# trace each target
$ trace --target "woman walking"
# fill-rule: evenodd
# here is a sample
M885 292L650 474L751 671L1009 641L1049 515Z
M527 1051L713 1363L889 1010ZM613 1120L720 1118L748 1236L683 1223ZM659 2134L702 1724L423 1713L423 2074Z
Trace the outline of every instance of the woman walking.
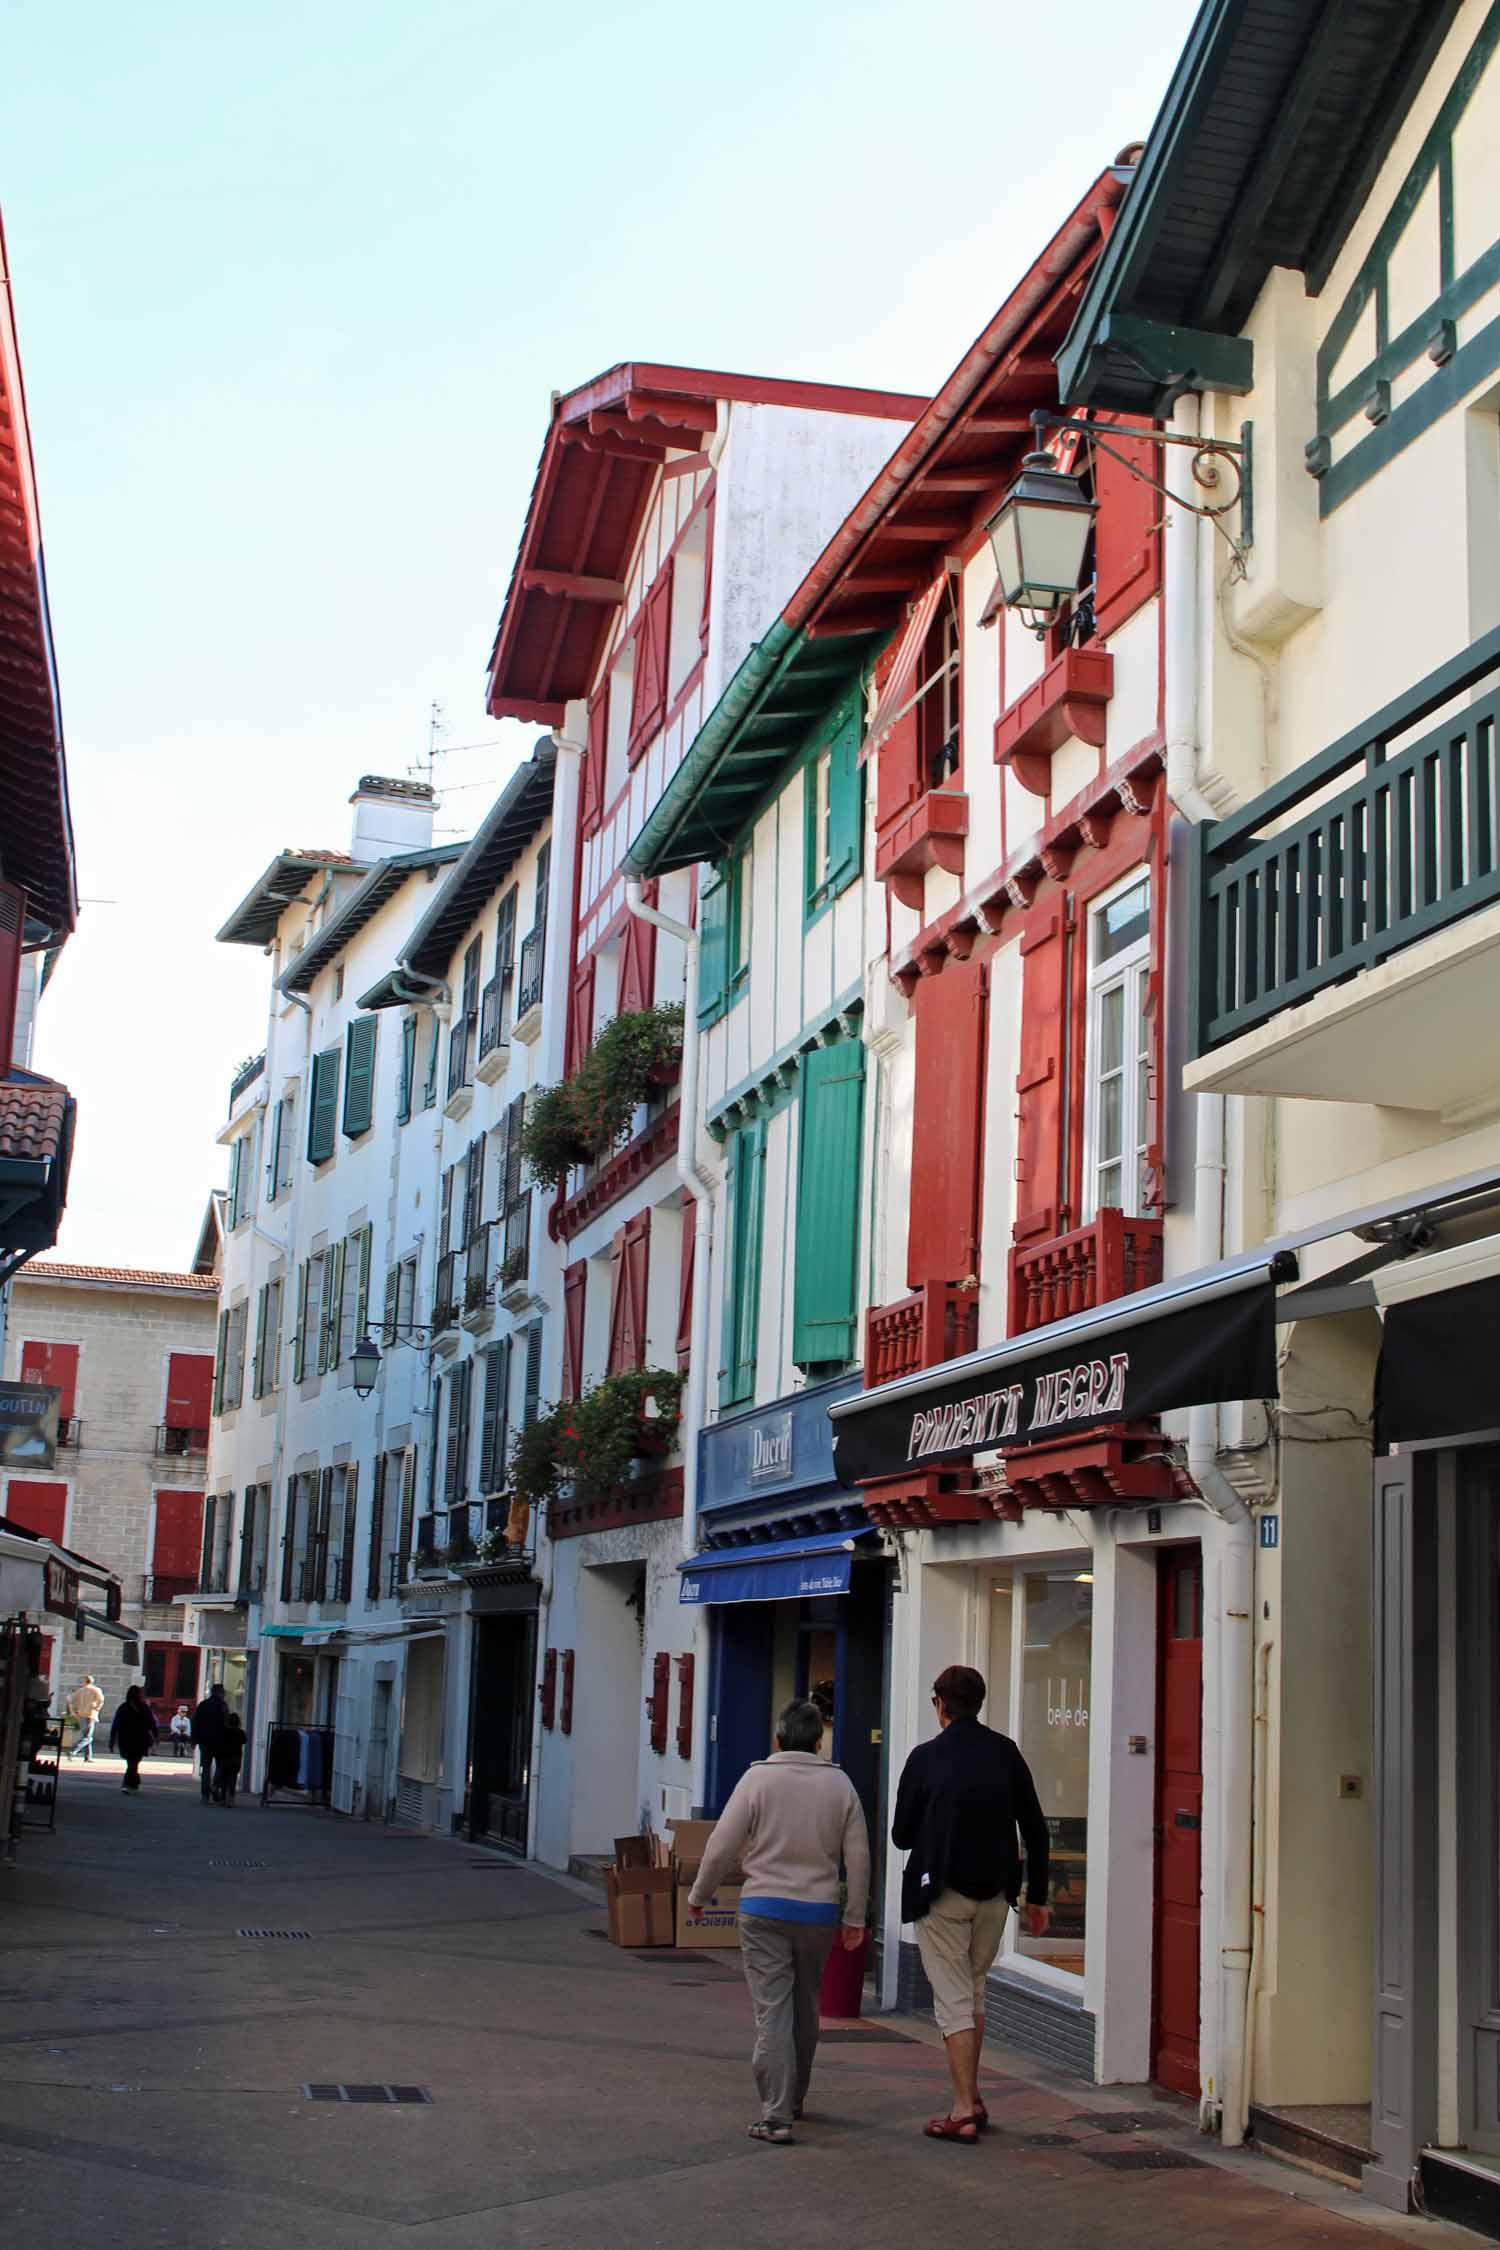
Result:
M126 1768L121 1788L133 1792L140 1789L140 1762L155 1744L159 1731L157 1721L138 1684L133 1684L127 1691L125 1701L118 1707L111 1726L109 1746L124 1758Z

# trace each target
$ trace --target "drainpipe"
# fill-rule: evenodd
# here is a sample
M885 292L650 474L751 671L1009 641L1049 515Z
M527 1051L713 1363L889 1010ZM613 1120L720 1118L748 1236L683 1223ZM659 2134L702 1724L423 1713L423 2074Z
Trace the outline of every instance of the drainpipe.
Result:
M1218 1520L1220 1532L1205 1556L1205 1608L1214 1623L1214 1695L1204 1706L1204 1772L1217 1774L1217 1836L1220 1961L1217 1988L1203 1994L1219 2021L1205 2024L1207 2054L1217 2058L1217 2098L1205 2093L1201 2115L1210 2127L1217 2107L1225 2145L1238 2146L1244 2136L1246 2043L1251 1953L1251 1872L1248 1834L1252 1765L1253 1528L1248 1508L1219 1465L1221 1434L1219 1408L1212 1403L1189 1410L1187 1469L1204 1505ZM1189 508L1168 504L1164 537L1165 664L1164 721L1167 790L1173 808L1195 822L1217 816L1200 782L1200 733L1205 690L1204 637L1214 614L1202 593L1204 526ZM1225 1252L1225 1098L1201 1093L1195 1099L1194 1265L1201 1268L1217 1263ZM1201 399L1186 393L1173 408L1172 429L1187 438L1201 434Z
M1254 1723L1252 1870L1252 1931L1250 1971L1243 2035L1239 2119L1241 2139L1248 2128L1256 2037L1256 2016L1262 1979L1264 1946L1266 1838L1266 1805L1268 1785L1269 1748L1270 1663L1275 1643L1267 1640L1257 1652L1257 1686Z
M713 1175L697 1161L697 1119L701 1045L697 1023L700 966L698 932L644 901L640 876L627 876L626 899L629 911L679 940L685 948L684 1034L676 1172L694 1211L694 1282L690 1352L684 1401L684 1469L682 1551L684 1559L693 1556L698 1544L699 1436L704 1424L709 1350L710 1277ZM695 1631L695 1683L690 1793L696 1810L704 1801L709 1693L707 1623L700 1608Z

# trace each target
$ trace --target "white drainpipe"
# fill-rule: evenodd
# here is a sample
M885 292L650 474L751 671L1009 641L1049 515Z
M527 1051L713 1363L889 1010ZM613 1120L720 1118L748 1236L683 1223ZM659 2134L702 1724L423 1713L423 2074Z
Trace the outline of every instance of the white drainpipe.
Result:
M710 1278L713 1179L697 1158L698 1104L701 1046L697 1023L700 961L697 931L645 902L639 877L626 882L626 901L630 912L681 941L685 950L683 1050L676 1173L694 1208L694 1279L690 1351L683 1405L683 1481L682 1552L685 1560L698 1550L699 1435L704 1425L709 1354ZM691 1792L695 1807L704 1801L709 1691L707 1622L700 1606L696 1617Z
M1186 1464L1193 1483L1222 1528L1205 1560L1205 1606L1216 1627L1213 1638L1214 1694L1204 1700L1204 1768L1217 1778L1217 1846L1220 1965L1216 1991L1205 1989L1204 2045L1211 2070L1216 2068L1217 2102L1226 2146L1242 2142L1248 2089L1244 2082L1251 1945L1250 1795L1252 1772L1253 1525L1248 1509L1219 1466L1220 1414L1215 1404L1190 1409ZM1202 582L1213 559L1202 555L1202 541L1212 535L1190 508L1168 503L1164 537L1165 664L1164 719L1167 790L1173 807L1190 820L1212 819L1217 811L1200 786L1201 707L1206 688L1203 646L1213 613ZM1194 1265L1202 1269L1225 1255L1225 1101L1222 1095L1200 1094L1195 1099ZM1186 393L1173 409L1171 426L1177 434L1195 438L1201 430L1201 399ZM1212 2119L1215 2097L1204 2096L1204 2122Z

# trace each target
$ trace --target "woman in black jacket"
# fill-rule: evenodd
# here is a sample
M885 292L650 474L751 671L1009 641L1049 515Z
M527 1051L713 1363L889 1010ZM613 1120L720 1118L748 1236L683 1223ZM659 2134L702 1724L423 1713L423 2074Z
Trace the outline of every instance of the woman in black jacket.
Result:
M111 1750L117 1750L124 1759L126 1768L122 1789L136 1792L140 1787L139 1763L155 1745L159 1731L155 1716L139 1685L133 1683L114 1715L109 1740Z

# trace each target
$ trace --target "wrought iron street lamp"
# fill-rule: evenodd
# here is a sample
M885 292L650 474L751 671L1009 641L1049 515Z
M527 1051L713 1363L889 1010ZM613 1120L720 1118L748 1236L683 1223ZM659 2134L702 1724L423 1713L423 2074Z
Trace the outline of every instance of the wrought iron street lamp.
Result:
M986 525L1000 579L1003 599L1040 637L1065 603L1077 593L1098 504L1085 493L1080 479L1059 469L1052 455L1040 449L1027 454L999 509Z
M370 1396L376 1384L382 1359L380 1348L367 1332L356 1345L352 1357L353 1385L357 1397L362 1401Z

